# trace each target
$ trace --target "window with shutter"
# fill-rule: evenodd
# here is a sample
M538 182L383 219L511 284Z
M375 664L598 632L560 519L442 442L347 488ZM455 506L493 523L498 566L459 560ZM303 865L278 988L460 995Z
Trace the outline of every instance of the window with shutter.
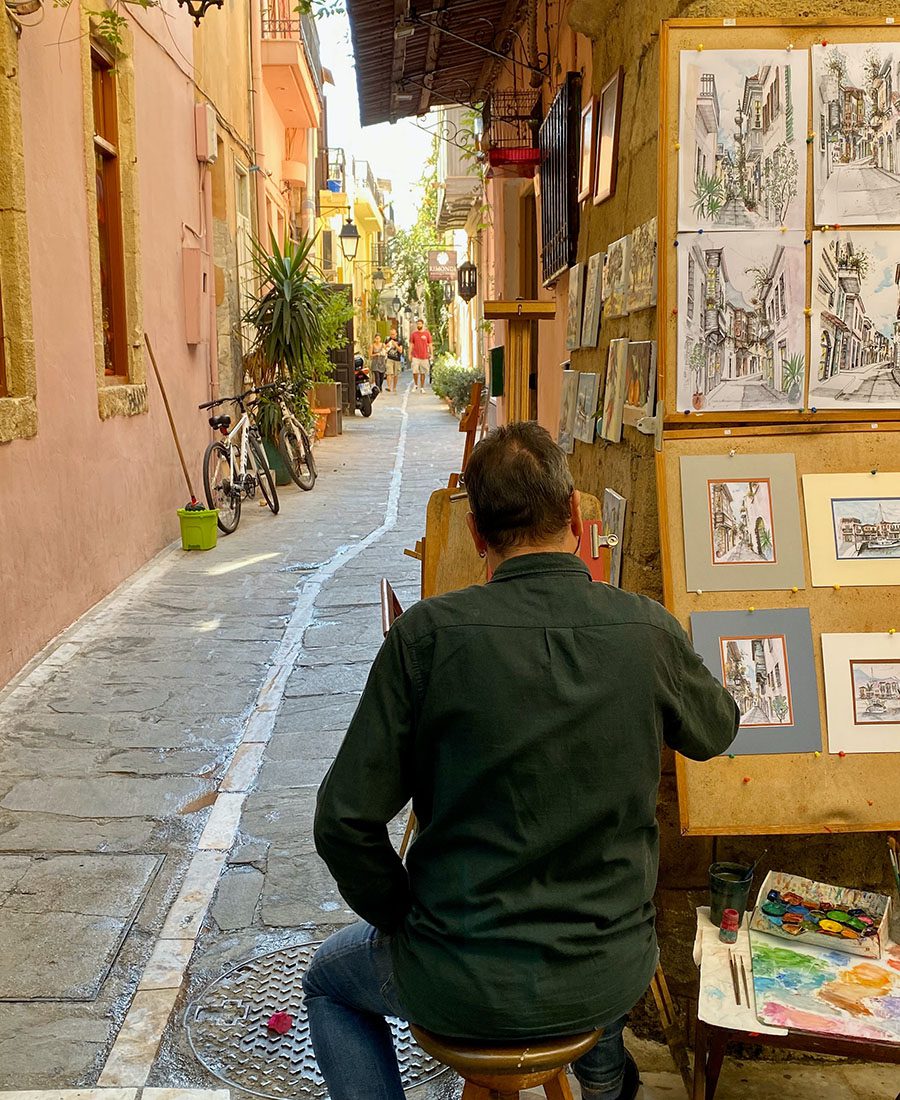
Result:
M579 73L569 72L558 92L539 131L541 191L541 225L543 282L546 287L576 262L579 225L578 174L582 78Z

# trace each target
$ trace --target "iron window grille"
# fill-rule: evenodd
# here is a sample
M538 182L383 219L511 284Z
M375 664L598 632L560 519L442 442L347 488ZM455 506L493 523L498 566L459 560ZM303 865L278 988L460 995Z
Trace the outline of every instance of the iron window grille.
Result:
M579 226L578 177L582 78L578 72L569 72L558 92L539 131L541 186L541 228L543 284L549 287L561 274L576 262Z

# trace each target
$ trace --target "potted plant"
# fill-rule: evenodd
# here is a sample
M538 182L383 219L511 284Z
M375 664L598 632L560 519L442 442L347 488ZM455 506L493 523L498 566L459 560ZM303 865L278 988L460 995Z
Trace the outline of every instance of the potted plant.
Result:
M255 337L245 361L246 377L252 386L262 386L280 379L289 384L291 405L296 416L311 430L313 421L307 393L313 378L312 359L323 343L321 316L327 304L327 290L312 259L313 237L305 236L296 241L287 239L281 247L271 231L269 251L258 241L253 241L253 261L259 286L242 321L255 330ZM281 459L274 441L282 420L279 403L268 394L260 394L256 409L256 416L270 462L277 475ZM290 480L285 466L280 476L286 478L282 484Z

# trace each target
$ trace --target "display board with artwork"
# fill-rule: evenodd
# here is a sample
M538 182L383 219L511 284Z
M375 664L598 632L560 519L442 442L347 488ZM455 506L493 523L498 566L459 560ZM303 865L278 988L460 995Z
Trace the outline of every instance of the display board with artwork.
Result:
M735 428L707 426L665 432L657 466L665 604L690 634L705 663L733 695L742 715L741 733L726 755L703 765L676 758L682 831L706 835L889 829L900 826L900 612L897 571L900 567L900 424L871 422L817 427L804 425Z
M661 35L661 159L659 183L658 373L667 426L702 424L840 422L900 418L900 27L881 19L846 20L833 27L793 20L667 20Z

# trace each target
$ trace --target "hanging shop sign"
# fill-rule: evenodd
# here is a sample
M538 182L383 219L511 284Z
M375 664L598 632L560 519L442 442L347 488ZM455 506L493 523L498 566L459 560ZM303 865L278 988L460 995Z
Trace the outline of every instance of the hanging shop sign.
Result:
M431 281L457 281L457 252L453 250L428 250L428 276Z

